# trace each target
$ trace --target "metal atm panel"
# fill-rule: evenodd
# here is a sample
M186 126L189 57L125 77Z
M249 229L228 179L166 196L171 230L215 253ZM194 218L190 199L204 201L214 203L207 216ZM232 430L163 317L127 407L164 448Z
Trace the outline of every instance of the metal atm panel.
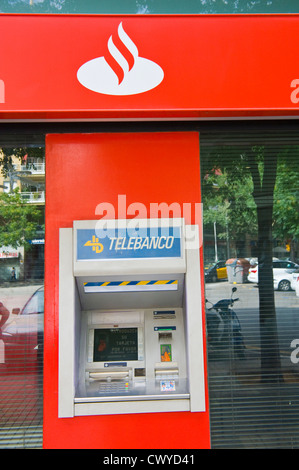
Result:
M73 229L61 229L60 306L62 313L60 323L59 416L68 416L166 411L204 411L204 388L201 305L199 292L200 286L198 250L187 250L185 244L185 228L182 220L173 218L172 222L180 235L173 257L152 251L134 258L132 253L104 254L104 247L118 246L120 250L125 243L134 245L129 239L118 244L115 236L113 244L109 238L104 245L95 234L96 221L75 221ZM93 252L87 260L78 246L78 239L91 249L101 243L99 259ZM166 229L171 221L163 219L155 222ZM123 241L126 221L120 221ZM78 230L84 230L89 239L82 239L83 231L78 238ZM140 221L144 229L148 229L149 221ZM149 239L143 243L146 248L150 246Z

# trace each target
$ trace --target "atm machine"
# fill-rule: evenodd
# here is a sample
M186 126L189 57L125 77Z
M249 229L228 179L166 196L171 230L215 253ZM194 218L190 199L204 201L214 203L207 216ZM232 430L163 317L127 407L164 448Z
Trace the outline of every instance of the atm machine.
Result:
M92 415L178 411L200 412L205 410L205 392L202 321L202 305L198 226L185 225L184 219L139 219L137 226L135 220L74 221L73 228L60 228L59 268L59 417L68 417Z

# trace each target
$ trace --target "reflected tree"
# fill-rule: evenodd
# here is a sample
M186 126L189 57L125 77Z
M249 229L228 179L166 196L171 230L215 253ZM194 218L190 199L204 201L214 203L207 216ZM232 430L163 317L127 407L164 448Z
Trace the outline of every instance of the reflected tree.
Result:
M4 179L8 180L8 187L4 188L3 184L0 194L0 246L11 246L15 248L22 246L26 249L32 247L28 241L36 236L37 230L43 229L43 214L39 207L34 204L29 204L21 197L19 185L20 183L28 185L35 185L40 184L30 179L30 170L20 171L16 168L15 162L25 163L26 158L29 154L30 157L43 159L44 153L44 149L39 147L32 147L28 148L24 147L4 147L0 149L0 161L1 173Z
M257 227L257 250L258 254L260 331L261 355L261 380L264 382L283 381L281 370L274 294L272 261L273 255L273 226L275 226L275 217L279 225L279 218L285 217L284 227L292 226L294 230L289 232L290 237L297 234L298 200L294 201L292 215L286 217L288 200L286 196L287 192L287 183L282 187L281 181L282 177L278 173L282 168L289 167L291 161L294 185L298 192L299 170L299 160L299 148L297 144L299 136L290 137L289 141L272 135L248 136L243 138L233 139L227 136L217 139L222 141L221 145L214 145L201 140L202 146L203 193L206 189L204 200L204 213L206 209L205 204L209 199L209 195L215 198L215 187L208 187L205 181L210 173L225 174L231 189L240 187L234 181L245 182L251 179L251 196L255 207ZM284 205L284 212L275 205L275 196L280 195L280 206ZM223 202L227 205L227 189L223 193ZM222 197L216 189L218 199ZM236 224L231 218L228 223ZM237 191L234 199L238 199ZM237 211L233 217L238 217Z
M278 156L276 152L266 146L261 147L252 147L246 154L247 158L248 168L251 174L253 183L253 197L256 205L258 226L258 241L257 245L258 253L258 274L260 325L261 361L262 381L273 381L273 376L278 378L280 382L282 379L278 338L273 281L273 270L272 266L273 250L273 239L272 232L274 189L276 180Z

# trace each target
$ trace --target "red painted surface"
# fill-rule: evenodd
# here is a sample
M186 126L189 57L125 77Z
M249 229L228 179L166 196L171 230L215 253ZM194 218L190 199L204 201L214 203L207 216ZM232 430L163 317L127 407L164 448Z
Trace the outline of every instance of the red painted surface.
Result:
M3 40L0 51L0 119L73 118L101 118L105 119L163 117L174 118L223 116L282 116L299 114L299 73L297 60L299 41L298 33L299 15L164 15L125 15L121 16L73 15L11 15L1 14L0 19L0 29ZM107 45L110 35L118 45L117 31L120 22L138 49L139 56L156 62L164 71L164 80L152 90L128 96L112 96L92 91L82 86L77 79L77 71L85 63L93 59L105 56L110 63ZM119 46L128 61L128 66L132 66L132 57ZM116 72L122 80L122 69Z
M96 219L95 208L101 202L109 202L117 207L118 195L127 195L127 205L136 202L142 202L148 210L150 202L183 203L188 202L195 203L200 201L199 139L198 133L145 133L129 134L51 135L46 138L46 234L45 257L45 305L44 384L44 448L100 448L105 449L132 448L178 448L209 448L210 440L208 402L207 397L207 411L198 413L182 412L80 417L70 418L58 418L58 330L59 321L58 300L58 227L71 227L74 219Z

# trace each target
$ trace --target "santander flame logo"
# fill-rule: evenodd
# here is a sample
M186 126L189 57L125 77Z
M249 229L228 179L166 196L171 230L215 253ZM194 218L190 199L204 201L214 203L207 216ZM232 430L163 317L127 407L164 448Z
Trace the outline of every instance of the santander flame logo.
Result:
M162 81L164 77L164 73L161 67L154 62L145 58L139 57L138 48L124 30L121 22L118 27L118 36L114 42L111 35L108 41L108 55L93 59L85 63L78 69L77 74L78 81L85 87L90 90L99 93L109 95L117 95L121 96L139 94L150 90L158 86Z

